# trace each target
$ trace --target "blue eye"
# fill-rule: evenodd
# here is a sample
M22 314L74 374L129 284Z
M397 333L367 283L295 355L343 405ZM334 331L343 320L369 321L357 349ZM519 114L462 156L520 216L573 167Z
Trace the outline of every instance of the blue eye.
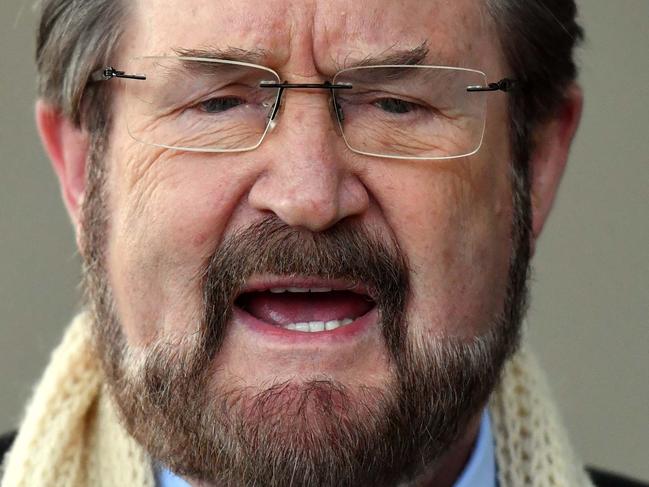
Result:
M236 97L221 97L217 98L212 98L199 103L198 106L199 109L207 113L221 113L246 103L243 99Z
M409 113L417 109L417 105L416 104L399 99L393 98L385 98L374 102L375 106L387 112L396 114L400 114Z

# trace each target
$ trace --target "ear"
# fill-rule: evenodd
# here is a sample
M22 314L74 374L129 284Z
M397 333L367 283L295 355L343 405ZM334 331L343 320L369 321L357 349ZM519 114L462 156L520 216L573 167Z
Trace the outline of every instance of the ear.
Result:
M39 133L45 150L51 161L54 170L59 180L62 196L78 237L79 236L80 214L86 187L86 161L88 153L89 139L87 132L73 123L56 108L42 100L38 100L36 104L36 121Z
M532 233L532 251L534 251L536 242L539 237L552 208L567 161L572 141L578 127L581 116L583 104L583 96L579 85L573 84L566 91L564 100L552 118L539 127L535 139L534 151L530 159L531 179Z

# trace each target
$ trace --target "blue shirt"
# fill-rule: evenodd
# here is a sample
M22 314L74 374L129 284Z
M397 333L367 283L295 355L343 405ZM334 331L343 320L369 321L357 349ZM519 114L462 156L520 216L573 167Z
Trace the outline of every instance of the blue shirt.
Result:
M476 443L468 462L460 476L453 487L496 487L496 468L494 447L489 415L485 410L481 423ZM164 467L156 468L156 483L157 487L189 487L188 483Z
M485 409L481 423L477 439L472 453L462 473L454 485L454 487L497 487L496 476L496 467L494 443L489 414Z

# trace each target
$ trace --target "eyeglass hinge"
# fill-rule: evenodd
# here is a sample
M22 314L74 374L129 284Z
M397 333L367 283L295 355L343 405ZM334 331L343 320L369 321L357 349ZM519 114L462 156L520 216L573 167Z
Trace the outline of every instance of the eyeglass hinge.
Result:
M518 86L517 81L509 78L505 78L497 82L490 83L486 86L468 86L467 89L468 92L481 92L498 91L509 92Z
M109 67L102 68L95 71L91 74L91 81L102 81L109 80L113 78L122 78L140 80L146 80L146 76L142 75L135 75L127 74L123 71L116 70L115 68L109 66Z
M494 84L497 89L504 92L508 92L512 90L517 87L518 83L514 80L509 78L505 78Z

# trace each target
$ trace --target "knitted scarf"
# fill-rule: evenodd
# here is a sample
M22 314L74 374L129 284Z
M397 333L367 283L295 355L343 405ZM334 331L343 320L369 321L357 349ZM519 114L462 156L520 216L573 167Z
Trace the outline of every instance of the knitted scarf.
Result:
M103 384L100 366L92 351L90 335L90 321L86 315L79 315L66 331L63 341L55 351L27 409L25 417L11 451L7 455L4 463L1 487L46 487L119 486L154 487L155 483L151 459L144 450L122 427ZM499 385L492 395L489 406L495 440L499 487L593 487L570 448L536 359L523 347L506 366Z

